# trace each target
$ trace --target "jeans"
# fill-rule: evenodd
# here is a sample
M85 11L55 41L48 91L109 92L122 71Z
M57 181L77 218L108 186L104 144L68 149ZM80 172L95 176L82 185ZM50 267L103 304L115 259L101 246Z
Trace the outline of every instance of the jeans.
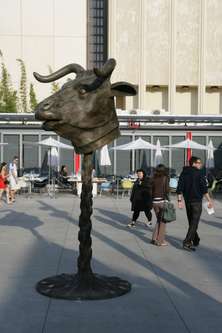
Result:
M134 210L133 214L132 221L136 222L136 221L138 218L140 214L140 210ZM152 217L152 214L150 210L149 209L145 209L147 210L144 210L144 212L146 216L148 221L151 221Z
M166 227L166 223L163 222L163 211L164 203L153 203L153 208L155 212L157 220L153 233L152 238L152 240L156 240L161 243L163 243L165 240Z
M186 211L189 224L189 226L187 234L185 239L183 243L189 245L198 245L200 240L199 236L197 232L199 222L202 211L202 202L185 202L186 207Z

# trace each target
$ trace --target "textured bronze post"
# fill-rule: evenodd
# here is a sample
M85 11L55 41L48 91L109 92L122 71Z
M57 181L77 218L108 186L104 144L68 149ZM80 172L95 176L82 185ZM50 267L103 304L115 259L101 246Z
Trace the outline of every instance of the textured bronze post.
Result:
M91 176L92 172L92 153L84 154L83 160L82 183L81 201L80 205L81 213L79 219L79 225L80 231L79 229L78 239L80 243L79 247L78 268L78 274L83 276L85 275L91 276L92 272L91 265L92 251L91 244L92 246L91 233L92 226L91 219L93 202L92 199L92 180Z
M74 300L82 299L105 299L120 296L130 291L131 287L129 282L122 280L117 277L107 277L92 273L91 265L92 251L91 230L92 226L91 219L93 201L92 200L92 181L91 177L92 169L92 153L88 154L84 154L83 162L82 183L81 203L80 204L81 211L79 219L79 231L78 238L80 243L79 246L78 269L77 274L62 274L44 279L37 284L37 290L42 294L50 297Z

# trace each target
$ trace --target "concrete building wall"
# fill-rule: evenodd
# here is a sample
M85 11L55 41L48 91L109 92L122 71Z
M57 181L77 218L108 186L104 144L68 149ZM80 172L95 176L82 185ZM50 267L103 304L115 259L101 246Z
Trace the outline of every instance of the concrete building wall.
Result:
M48 96L51 90L50 84L41 84L35 81L32 75L33 70L43 74L49 74L48 66L55 70L69 63L78 63L85 67L86 65L86 49L87 27L87 0L37 0L7 0L9 1L0 0L0 48L4 56L4 61L10 74L11 74L14 85L18 88L20 77L20 71L18 63L15 59L20 58L25 62L28 80L28 82L33 82L37 93L38 100ZM63 83L67 78L58 81Z
M159 106L163 105L163 94L168 93L168 103L165 109L172 113L203 114L221 114L220 93L214 89L209 93L207 89L215 85L220 92L222 85L222 19L222 1L218 0L126 0L122 1L109 0L109 56L116 58L118 65L115 74L115 79L122 79L130 81L138 86L138 102L136 108L144 110L152 110ZM132 98L127 98L125 105L133 105ZM160 87L155 91L152 87Z
M170 13L169 8L170 0L152 0L144 2L145 8L145 15L144 19L145 23L144 42L144 52L145 62L144 60L145 78L147 85L168 85L169 79L169 52L170 34L169 27ZM161 17L161 20L158 19Z

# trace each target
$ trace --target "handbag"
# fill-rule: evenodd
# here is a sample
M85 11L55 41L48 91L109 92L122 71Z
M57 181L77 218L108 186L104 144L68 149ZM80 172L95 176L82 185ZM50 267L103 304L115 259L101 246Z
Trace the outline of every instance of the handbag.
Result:
M176 211L173 203L171 202L166 202L164 203L163 212L163 220L165 223L169 223L175 221L176 219Z
M166 191L166 184L164 184L165 200L168 200L164 202L163 211L163 220L165 223L169 223L175 221L176 219L176 210L173 203L171 202L167 192Z

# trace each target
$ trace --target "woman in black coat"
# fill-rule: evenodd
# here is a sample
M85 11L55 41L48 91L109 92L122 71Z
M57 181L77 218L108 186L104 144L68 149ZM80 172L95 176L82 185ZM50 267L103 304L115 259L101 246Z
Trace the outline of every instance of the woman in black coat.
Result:
M147 178L145 173L143 169L139 169L135 172L137 172L137 179L133 186L131 195L130 200L132 204L131 210L133 211L132 222L128 224L128 227L135 227L136 220L137 220L141 211L144 211L148 221L145 225L152 225L151 221L152 217L151 208L152 210L152 187L149 178Z

